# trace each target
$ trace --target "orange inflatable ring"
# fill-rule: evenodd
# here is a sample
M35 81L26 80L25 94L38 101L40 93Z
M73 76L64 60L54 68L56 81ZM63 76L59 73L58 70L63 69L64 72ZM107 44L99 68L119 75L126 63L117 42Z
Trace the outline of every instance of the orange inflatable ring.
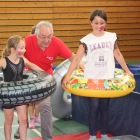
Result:
M67 91L76 95L90 97L104 98L108 98L119 97L124 96L130 93L134 90L135 86L135 78L130 76L121 69L115 69L114 76L114 78L110 79L90 79L84 78L84 73L82 69L76 69L72 74L70 78L70 82L67 85L67 89L62 86L62 83L61 85L63 89ZM64 78L63 76L62 80Z

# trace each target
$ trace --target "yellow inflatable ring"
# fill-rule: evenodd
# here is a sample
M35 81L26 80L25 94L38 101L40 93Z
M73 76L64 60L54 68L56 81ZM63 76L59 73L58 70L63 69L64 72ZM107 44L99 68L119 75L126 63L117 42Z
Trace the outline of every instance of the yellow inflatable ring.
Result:
M62 86L63 89L67 91L76 95L90 97L104 98L108 98L119 97L124 96L130 93L134 90L135 86L135 78L130 76L121 69L115 69L114 76L114 78L110 79L90 79L84 78L84 73L82 69L76 69L72 74L70 78L70 82L67 85L67 89ZM62 79L63 80L64 76Z

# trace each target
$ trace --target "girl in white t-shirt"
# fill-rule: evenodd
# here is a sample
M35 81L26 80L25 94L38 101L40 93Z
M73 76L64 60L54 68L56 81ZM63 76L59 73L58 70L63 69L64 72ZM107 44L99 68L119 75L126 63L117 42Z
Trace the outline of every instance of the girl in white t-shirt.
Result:
M69 78L75 68L80 61L85 52L87 53L87 62L85 66L84 72L85 78L96 79L108 79L113 78L115 66L114 58L114 56L126 73L127 72L130 76L134 76L133 75L129 70L121 53L119 50L118 46L116 41L117 39L116 33L112 33L105 31L106 24L107 22L107 18L106 14L103 10L99 9L97 9L91 13L90 19L90 23L93 29L93 32L87 35L80 40L80 45L75 57L72 62L66 75L66 76L63 81L63 86L66 87L66 84L69 82L70 78ZM100 117L101 135L103 140L111 140L107 135L108 128L109 114L109 103L110 99L108 98L94 98L90 97L89 100L89 107L90 105L88 121L89 119L89 127L90 139L88 140L96 140L97 129L98 119L98 115L100 112Z

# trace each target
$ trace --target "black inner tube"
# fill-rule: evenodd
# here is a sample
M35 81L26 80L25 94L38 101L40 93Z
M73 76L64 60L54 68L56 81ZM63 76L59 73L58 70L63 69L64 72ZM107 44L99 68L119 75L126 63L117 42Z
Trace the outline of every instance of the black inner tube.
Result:
M55 91L56 87L56 83L55 78L51 75L45 72L37 71L24 71L23 75L23 79L22 81L10 82L3 82L3 73L0 74L0 105L17 105L30 103L38 101L43 99L49 96Z

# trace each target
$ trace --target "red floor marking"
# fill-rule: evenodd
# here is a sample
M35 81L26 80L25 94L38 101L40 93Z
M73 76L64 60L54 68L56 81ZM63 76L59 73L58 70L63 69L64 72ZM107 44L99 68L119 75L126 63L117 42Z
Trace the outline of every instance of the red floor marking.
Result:
M90 136L89 137L89 132L84 132L82 133L77 133L69 134L61 135L57 135L53 136L53 140L88 140ZM31 138L26 140L42 140L42 138L40 137L36 138ZM97 135L96 138L101 138L101 131L97 131ZM108 133L108 135L107 133L108 137L112 137L114 136Z

